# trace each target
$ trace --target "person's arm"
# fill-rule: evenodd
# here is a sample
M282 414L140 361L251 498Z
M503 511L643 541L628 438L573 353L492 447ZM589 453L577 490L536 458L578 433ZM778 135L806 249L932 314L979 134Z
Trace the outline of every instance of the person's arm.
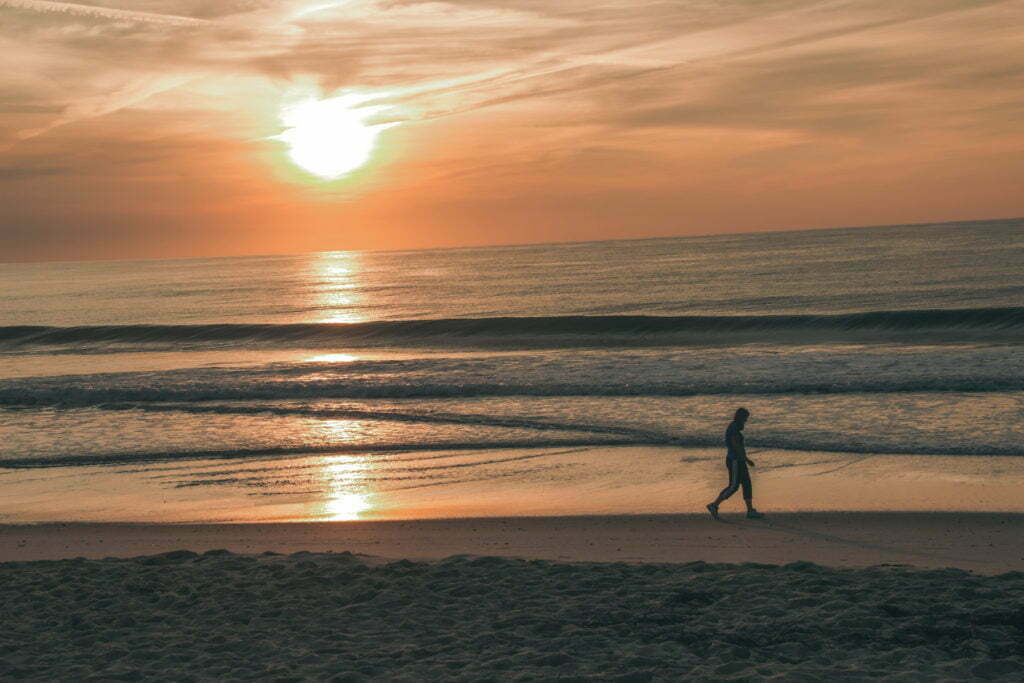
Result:
M743 435L737 431L732 434L732 452L734 453L746 463L752 467L756 467L753 460L747 457L746 456L746 447L743 443Z
M752 466L755 464L747 456L743 439L741 434L737 431L732 433L730 437L732 451L736 454L738 458Z

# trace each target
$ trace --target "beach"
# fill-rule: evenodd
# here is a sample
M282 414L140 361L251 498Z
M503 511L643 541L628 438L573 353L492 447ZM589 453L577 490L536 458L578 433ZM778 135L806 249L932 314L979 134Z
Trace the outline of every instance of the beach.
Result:
M728 483L721 450L663 446L474 449L364 453L302 453L203 460L187 459L80 466L0 467L0 523L96 522L218 525L239 523L438 520L468 518L544 517L573 519L581 516L634 519L641 515L706 514L705 506ZM802 513L889 512L1024 513L1024 458L996 456L880 454L752 449L756 503L770 513ZM721 507L726 514L744 509L739 493Z
M696 515L480 519L232 525L50 524L0 526L0 587L7 610L0 674L4 679L191 680L731 680L1008 680L1022 671L1021 630L1024 626L1024 574L1020 573L1024 517L1011 514L808 513L772 516L762 522L725 514L721 523Z
M1020 678L1024 621L1024 439L1019 220L762 234L379 253L345 252L169 261L14 265L0 271L0 593L7 621L0 631L0 679L7 680L1002 680ZM704 509L726 484L723 433L740 405L751 412L745 435L760 520L746 519L740 494L725 502L717 522Z
M956 2L380 0L0 0L0 150L0 682L613 681L1024 681L1024 133L1021 129L1024 2Z

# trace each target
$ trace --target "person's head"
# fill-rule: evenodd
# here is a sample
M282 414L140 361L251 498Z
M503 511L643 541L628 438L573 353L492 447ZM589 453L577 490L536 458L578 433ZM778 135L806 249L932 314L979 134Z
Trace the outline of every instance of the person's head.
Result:
M745 424L749 417L751 413L746 408L740 407L735 412L733 420L741 426Z

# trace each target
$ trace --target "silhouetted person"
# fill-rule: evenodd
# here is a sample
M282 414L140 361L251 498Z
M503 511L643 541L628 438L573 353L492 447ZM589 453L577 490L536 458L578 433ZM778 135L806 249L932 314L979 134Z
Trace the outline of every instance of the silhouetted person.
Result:
M708 503L707 507L713 518L718 519L718 510L720 503L732 496L741 485L743 489L743 495L747 509L747 517L756 519L765 517L753 507L752 498L752 484L748 467L756 464L747 457L744 442L743 429L751 412L742 407L736 410L733 420L726 430L725 437L727 448L726 464L729 475L729 484L712 503Z

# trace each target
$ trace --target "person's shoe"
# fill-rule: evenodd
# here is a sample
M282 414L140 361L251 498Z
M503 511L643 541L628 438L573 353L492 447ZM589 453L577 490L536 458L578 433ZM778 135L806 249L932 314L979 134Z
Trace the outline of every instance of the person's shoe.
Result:
M752 509L747 512L747 518L752 519L761 519L765 518L765 515L757 510Z
M719 519L718 511L718 507L715 503L711 503L706 506L711 515L715 520Z

